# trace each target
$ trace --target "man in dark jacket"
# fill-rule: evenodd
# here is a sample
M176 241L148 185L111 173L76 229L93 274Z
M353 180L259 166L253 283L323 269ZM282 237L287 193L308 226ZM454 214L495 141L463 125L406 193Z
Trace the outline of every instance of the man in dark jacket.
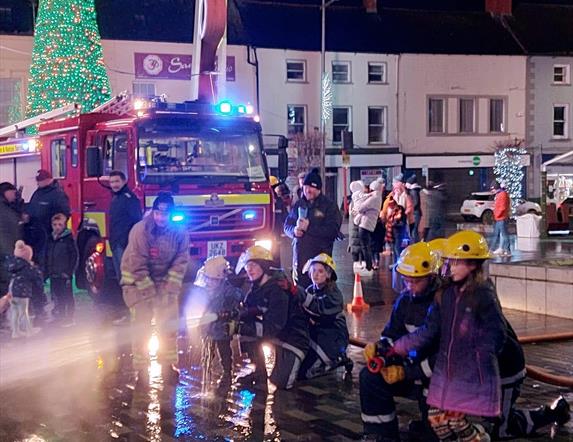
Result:
M263 339L275 346L275 363L270 378L271 382L279 389L288 389L292 388L301 364L309 347L309 335L307 319L302 310L297 291L288 281L285 274L273 268L273 258L269 251L259 246L252 246L240 256L235 272L239 274L244 269L251 284L251 289L245 297L243 304L244 308L240 315L239 335L241 336L241 346L245 349L255 366L255 372L238 380L244 385L255 383L265 388L267 377L264 354L262 349Z
M414 223L409 225L410 235L411 238L414 243L418 242L420 240L418 231L421 218L422 214L421 209L421 203L420 198L421 186L417 182L417 178L415 174L407 179L406 187L408 194L411 198L413 207Z
M17 240L22 239L22 234L20 224L20 213L16 210L15 205L17 197L17 191L15 186L7 181L0 184L0 279L0 297L6 294L8 289L8 285L10 281L10 274L7 270L6 265L6 259L13 254L14 247Z
M428 409L426 402L427 391L435 359L436 346L413 358L413 363L403 364L402 379L395 378L382 372L373 372L367 368L363 368L360 374L360 389L361 415L365 434L376 440L391 441L399 441L398 422L396 414L394 396L404 397L418 401L423 422L415 421L410 424L411 430L424 433L424 440L430 441L435 439L426 424ZM434 273L436 269L436 259L426 243L418 243L408 247L399 258L396 269L404 279L405 289L395 302L390 319L381 334L381 339L390 343L422 326L439 284ZM376 344L368 344L365 350L365 355L369 361L376 356Z
M341 214L336 204L326 197L322 192L322 181L318 169L314 169L305 176L303 184L303 197L296 202L285 221L284 228L286 235L293 239L293 278L298 286L305 288L311 284L310 278L303 274L303 266L310 259L322 253L332 256L333 244L339 233L342 220Z
M41 260L45 257L45 248L46 242L52 231L51 220L55 214L61 213L69 218L71 214L68 196L60 186L53 178L49 171L42 169L37 172L35 179L38 185L37 189L33 194L25 210L29 217L28 225L26 227L28 234L26 241L33 247L35 257L42 270L44 270L44 264Z
M127 246L128 242L129 233L134 225L141 220L142 216L141 204L136 195L128 188L125 173L115 170L109 173L110 178L109 182L113 195L109 211L110 223L110 229L109 240L112 252L114 268L118 281L121 277L121 262L124 251Z

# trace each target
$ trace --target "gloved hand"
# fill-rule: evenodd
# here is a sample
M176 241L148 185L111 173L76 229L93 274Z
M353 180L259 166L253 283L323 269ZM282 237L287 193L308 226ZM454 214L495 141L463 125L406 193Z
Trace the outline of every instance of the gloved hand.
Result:
M367 364L369 360L377 356L377 344L375 343L370 343L365 346L365 347L363 351L364 357Z
M380 373L386 382L390 385L401 381L405 379L405 371L403 365L392 365L381 368Z

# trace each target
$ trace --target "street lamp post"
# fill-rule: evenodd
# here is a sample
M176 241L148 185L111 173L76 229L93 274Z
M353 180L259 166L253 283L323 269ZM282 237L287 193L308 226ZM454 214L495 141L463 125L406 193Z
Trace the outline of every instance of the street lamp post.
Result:
M326 124L324 104L325 70L325 44L326 36L325 32L326 16L326 8L338 0L322 0L321 9L321 68L320 89L321 93L320 100L320 129L321 133L320 156L320 172L323 183L325 183L325 173L326 165L325 167L326 144Z

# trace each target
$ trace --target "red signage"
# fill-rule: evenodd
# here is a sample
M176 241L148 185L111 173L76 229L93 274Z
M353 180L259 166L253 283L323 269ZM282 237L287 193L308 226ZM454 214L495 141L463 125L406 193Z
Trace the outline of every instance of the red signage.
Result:
M135 74L136 78L179 80L189 80L191 77L191 63L192 59L191 55L179 54L145 53L134 53ZM235 56L227 56L226 81L235 81Z

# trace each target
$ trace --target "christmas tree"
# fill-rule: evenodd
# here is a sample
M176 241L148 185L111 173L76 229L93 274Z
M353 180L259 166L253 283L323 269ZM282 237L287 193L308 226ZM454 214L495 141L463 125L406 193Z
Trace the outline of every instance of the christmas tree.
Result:
M94 0L40 0L29 78L26 117L31 117L67 104L77 103L81 105L81 112L88 112L109 98L111 90L105 67L95 12Z
M514 142L504 143L497 143L494 158L494 174L498 182L504 183L511 200L512 213L515 214L516 208L519 204L519 200L522 198L522 183L524 176L522 161L523 156L527 153L523 145L523 140L515 140Z

